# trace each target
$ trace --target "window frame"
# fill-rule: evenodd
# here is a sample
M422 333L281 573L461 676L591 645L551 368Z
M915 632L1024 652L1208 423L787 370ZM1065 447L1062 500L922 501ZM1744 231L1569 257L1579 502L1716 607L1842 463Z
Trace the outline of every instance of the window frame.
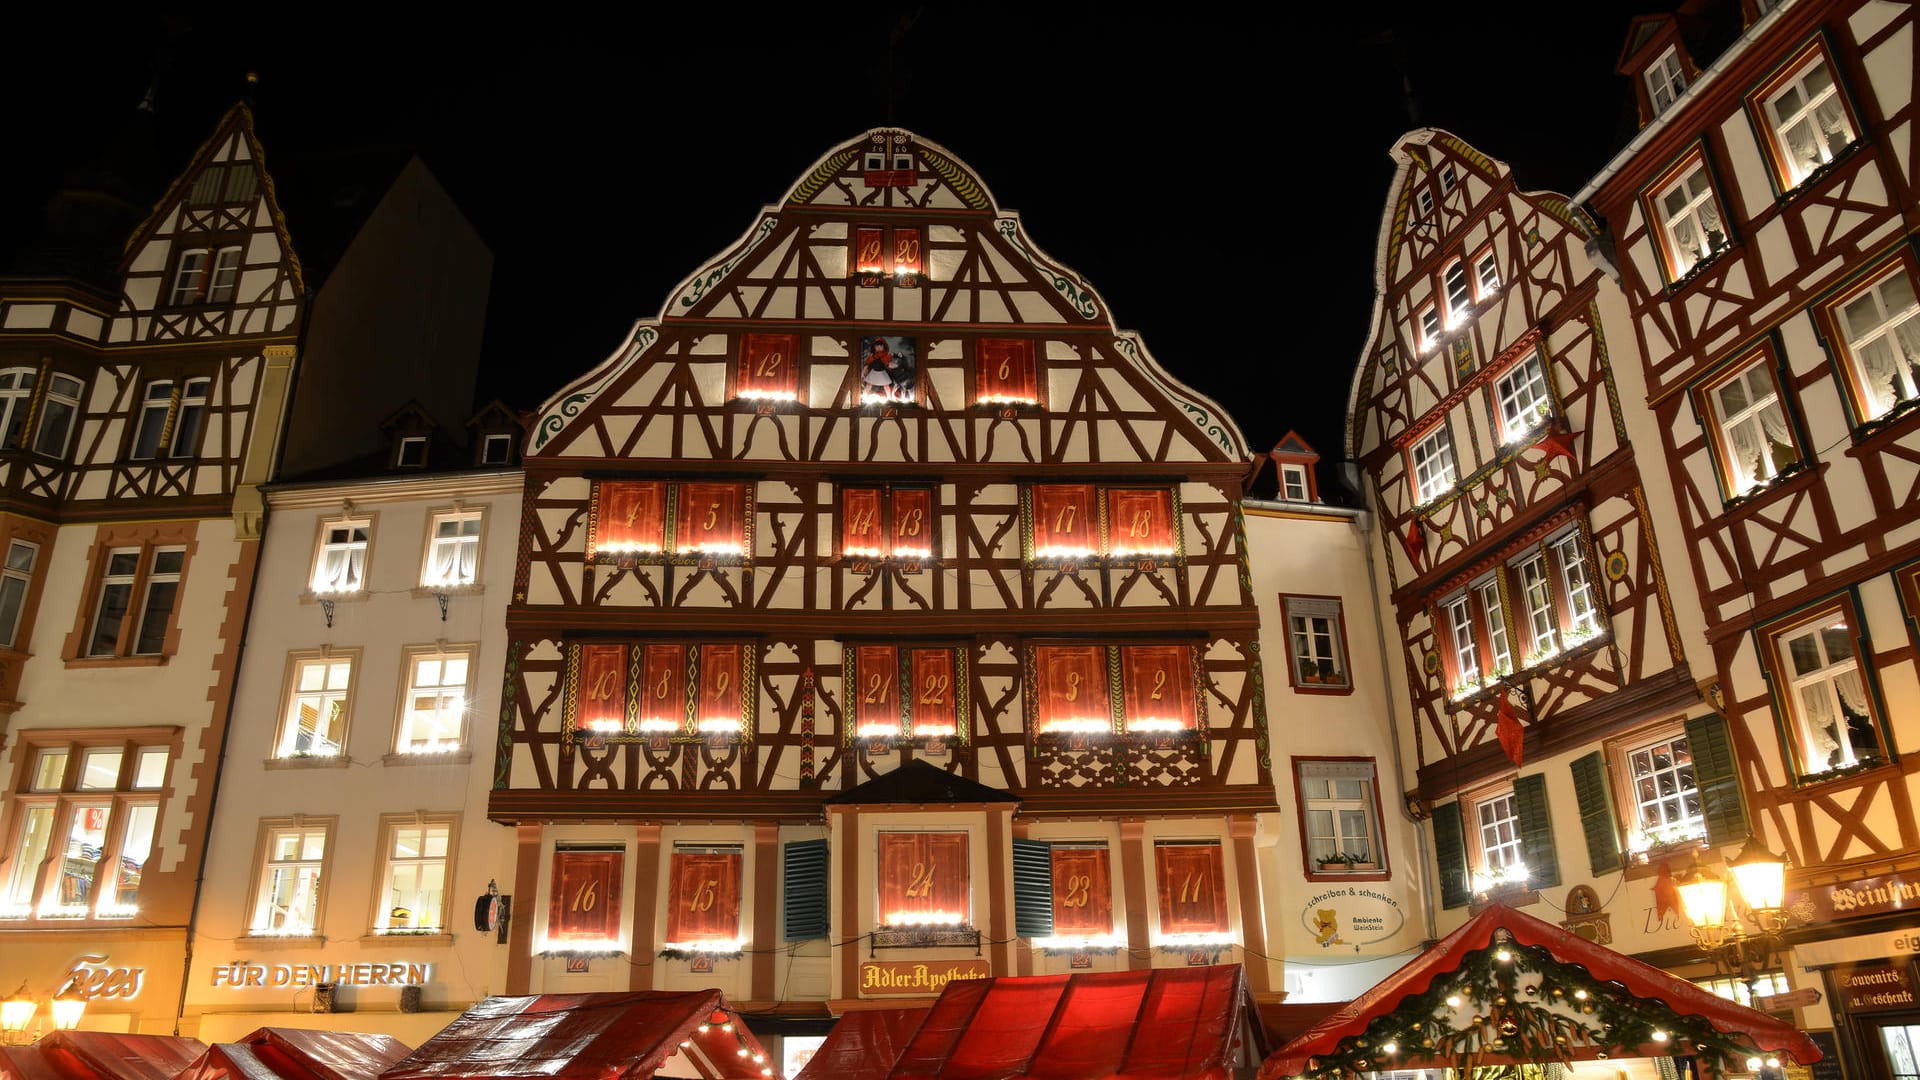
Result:
M1705 138L1697 139L1641 190L1640 203L1668 288L1680 287L1716 262L1739 241L1726 205L1719 195L1721 185ZM1700 234L1703 250L1684 265L1675 223L1691 218ZM1708 206L1719 219L1722 241L1716 246L1710 241L1708 229L1699 212ZM1686 205L1672 218L1665 209L1667 195L1683 189ZM1705 177L1705 192L1693 194L1691 180L1696 174Z
M1634 760L1636 755L1687 740L1685 717L1681 716L1607 740L1603 743L1604 759L1612 779L1610 803L1622 838L1621 852L1642 852L1655 847L1705 847L1709 841L1705 813L1705 800L1695 774L1691 788L1679 788L1670 796L1660 795L1656 786L1654 802L1659 803L1678 797L1683 809L1689 790L1701 810L1694 817L1697 827L1689 833L1655 841L1652 834L1673 828L1668 822L1652 828L1644 825L1641 815L1643 804L1640 798ZM1692 769L1692 751L1688 747L1688 768Z
M1440 299L1444 309L1443 324L1446 333L1464 327L1474 314L1475 302L1472 279L1463 258L1456 257L1444 263L1436 280Z
M341 514L321 516L317 522L313 556L303 597L336 600L348 598L363 598L368 595L373 561L372 557L378 532L378 512L363 512L350 508ZM336 542L329 539L331 529L364 529L367 535L361 546L363 553L358 583L354 588L346 589L321 588L321 575L330 549L336 546ZM351 564L351 552L357 544L350 538L339 543L340 549L349 553L347 561Z
M226 304L234 302L243 269L242 245L224 245L213 248L205 279L204 302L208 304ZM223 285L221 278L223 273L230 275Z
M1504 823L1509 827L1512 836L1497 841L1493 850L1507 852L1497 869L1502 875L1512 865L1525 864L1518 796L1514 776L1461 795L1469 878L1472 893L1477 894L1511 882L1494 878L1495 871L1487 844L1486 829ZM1482 809L1497 810L1503 803L1509 814L1484 823ZM1534 868L1529 867L1529 879Z
M1689 85L1685 62L1677 44L1671 44L1654 58L1642 72L1642 84L1647 94L1649 118L1656 118L1664 114L1685 92ZM1663 104L1659 98L1663 91L1668 97Z
M325 941L324 929L329 886L332 879L332 862L338 846L338 815L297 815L263 818L259 822L253 869L248 891L249 905L244 926L238 940L247 941L299 939ZM323 838L314 908L306 933L277 932L263 925L262 914L267 905L267 890L271 882L269 874L273 843L277 836L290 832L318 832ZM281 861L297 866L312 860L297 858Z
M278 699L278 712L268 750L268 761L276 763L296 761L343 766L352 763L348 747L351 739L355 700L363 667L363 649L359 647L339 648L324 646L320 648L289 651L284 665L282 689ZM311 666L329 666L343 663L347 665L345 688L338 693L342 727L333 753L288 748L295 738L297 729L293 721L298 697L304 694L328 694L330 689L324 684L315 690L301 690L300 683L302 672Z
M1390 858L1383 831L1385 819L1380 793L1377 760L1366 756L1295 755L1291 758L1303 873L1309 881L1365 881L1388 880L1392 877ZM1341 841L1344 853L1346 838L1339 825L1341 811L1352 812L1354 802L1366 816L1367 838L1373 858L1377 870L1330 870L1317 862L1309 832L1309 813L1324 809L1333 814L1335 838ZM1337 779L1360 779L1364 786L1358 800L1335 797L1332 782ZM1329 796L1324 799L1308 796L1305 789L1309 779L1327 781ZM1326 807L1315 807L1316 802L1328 803Z
M1554 422L1560 414L1560 405L1552 379L1552 366L1548 363L1542 343L1535 344L1492 373L1485 383L1489 412L1502 447L1512 447L1532 437ZM1529 400L1519 404L1520 390L1537 387L1538 396L1529 395ZM1521 379L1510 394L1502 385L1517 377ZM1508 400L1510 396L1516 401L1513 416L1509 417Z
M1853 339L1844 308L1873 292L1878 310L1884 313L1887 307L1881 287L1896 275L1903 275L1917 303L1894 316L1883 314L1881 322L1866 336L1870 344L1891 340L1890 350L1901 351L1897 331L1910 323L1920 332L1920 273L1913 252L1905 248L1863 270L1850 281L1814 303L1815 322L1833 355L1835 371L1856 437L1892 423L1920 408L1920 374L1912 360L1903 364L1904 356L1892 356L1894 381L1907 384L1911 396L1899 397L1879 412L1870 411L1866 390L1870 377L1858 343ZM1904 365L1908 378L1899 377ZM1920 357L1920 346L1915 347L1916 357Z
M1205 738L1209 729L1205 688L1206 674L1204 651L1192 641L1169 640L1115 642L1089 639L1043 638L1027 640L1022 651L1027 676L1022 685L1023 724L1030 742L1043 738L1113 738L1152 741ZM1177 728L1159 727L1137 728L1131 723L1126 700L1128 686L1127 673L1131 671L1127 650L1173 648L1187 649L1186 665L1193 697L1193 727ZM1099 720L1089 717L1064 718L1059 727L1042 715L1045 710L1041 665L1043 649L1098 650L1099 683L1087 690L1088 695L1103 695Z
M1447 419L1443 415L1437 422L1407 440L1404 453L1407 475L1412 485L1415 506L1425 506L1438 501L1457 489L1462 481ZM1422 470L1427 463L1420 459L1421 449L1438 440L1432 457L1444 459L1444 478L1439 480L1439 487L1429 487L1435 481L1422 478Z
M92 729L28 729L17 734L14 775L5 792L4 830L0 830L5 869L0 872L0 928L28 926L49 927L124 926L139 915L137 899L130 911L116 902L106 910L119 886L101 892L78 914L46 914L59 878L61 856L57 848L70 840L76 813L105 806L108 812L91 887L98 891L102 866L118 881L126 851L128 822L135 809L151 806L155 813L146 859L141 864L142 878L160 844L165 807L173 798L172 775L184 749L183 728L167 726ZM49 811L46 847L36 867L26 874L32 897L23 908L13 905L12 896L29 864L20 859L26 824L35 810ZM82 787L86 753L112 749L121 755L113 787ZM165 755L158 785L138 785L142 755L156 749ZM52 787L36 783L42 757L54 751L63 755L60 777Z
M41 381L39 368L24 365L0 369L0 377L10 384L0 388L0 451L24 448L32 441L30 421L34 419Z
M1416 353L1423 355L1433 352L1445 337L1446 331L1440 311L1438 298L1426 302L1415 310L1414 329L1417 342Z
M1164 561L1178 566L1185 561L1185 518L1180 484L1081 483L1059 482L1021 486L1022 538L1023 562L1029 566L1047 567L1076 565L1088 561L1117 566L1153 567ZM1114 538L1117 529L1112 501L1113 494L1137 492L1164 493L1172 550L1132 550L1116 545ZM1040 547L1039 504L1038 490L1043 489L1084 489L1089 491L1087 529L1092 547L1084 551Z
M867 641L846 643L843 647L843 685L850 688L847 692L846 744L852 746L856 741L937 740L967 741L967 730L970 724L969 649L966 645L933 641L888 643ZM896 723L879 730L868 730L858 725L862 705L871 690L863 690L878 673L861 674L861 650L886 650L892 653L891 676L883 685L894 694ZM949 696L955 719L951 731L940 725L924 726L915 719L915 707L928 703L926 695L941 689ZM949 655L950 685L938 689L915 678L914 662L920 653Z
M679 736L747 745L753 741L759 714L758 677L760 643L755 639L699 637L695 638L568 641L564 648L567 666L562 692L562 724L564 740L646 741ZM677 693L669 699L675 704L672 726L652 726L640 714L640 703L650 672L645 653L650 647L679 648ZM707 650L738 649L738 664L720 669L738 676L721 687L709 687L707 680ZM711 688L716 696L731 691L737 695L738 716L700 717L700 696ZM597 676L590 651L619 650L617 672ZM612 700L614 689L619 692L618 716L588 717L590 702L602 697ZM596 694L589 681L604 677L613 681L606 694ZM691 667L693 678L684 675Z
M1284 501L1297 502L1312 502L1311 494L1312 490L1307 465L1295 463L1284 463L1279 466L1281 497ZM1297 486L1298 494L1294 494Z
M1785 197L1820 179L1862 142L1863 125L1833 51L1823 32L1815 34L1776 67L1775 71L1746 94L1744 102L1750 124L1762 148L1777 197ZM1778 114L1777 101L1790 89L1803 87L1807 75L1816 66L1825 66L1830 80L1827 93L1837 100L1851 137L1837 147L1827 147L1827 160L1804 170L1797 166L1782 127ZM1814 126L1815 137L1825 142L1825 133L1819 131L1812 103L1803 107L1802 120Z
M377 829L373 863L379 870L372 879L374 887L370 901L369 935L382 938L439 935L450 935L452 931L455 865L458 848L461 816L459 812L421 812L381 814ZM392 903L383 903L392 891L391 876L398 858L393 852L400 829L421 828L425 847L425 830L445 827L447 831L446 852L439 860L442 870L440 907L433 925L394 928L391 924ZM424 866L432 857L421 855L411 860ZM326 886L323 871L322 892Z
M1824 783L1895 763L1898 754L1892 750L1870 637L1867 633L1857 592L1849 588L1754 629L1755 643L1768 684L1787 767L1796 786ZM1787 667L1782 647L1794 632L1835 619L1843 620L1852 652L1853 671L1857 671L1866 710L1863 727L1877 742L1875 757L1865 758L1854 752L1855 761L1811 771L1806 767L1809 749L1795 690L1818 679L1820 673L1838 669L1840 661L1830 661L1812 674L1796 678ZM1837 746L1845 720L1844 714L1836 723L1833 737ZM1830 686L1841 672L1826 680ZM1848 751L1856 750L1849 740Z
M481 444L478 465L485 466L510 465L512 461L513 434L509 433L492 432L481 434ZM503 449L497 459L493 454L493 449L496 445Z
M1724 502L1731 503L1759 496L1808 467L1797 409L1787 387L1773 342L1768 341L1735 357L1688 388L1695 415L1706 436ZM1732 433L1748 424L1756 425L1761 442L1760 460L1773 467L1764 477L1758 472L1745 484L1736 473L1736 451ZM1770 403L1778 412L1789 440L1785 447L1795 455L1792 460L1774 466L1775 453L1764 424L1764 413ZM1749 402L1731 422L1724 414L1719 392L1735 383L1741 384ZM1754 393L1751 376L1756 373L1764 376L1773 394L1769 401L1759 401Z
M33 410L33 423L34 429L31 450L41 456L64 460L71 446L74 430L78 425L88 384L85 379L56 369L48 371L40 381L42 388L38 393ZM60 423L57 449L49 448L50 423ZM51 419L50 402L66 406L67 411L58 421ZM76 388L69 393L59 387L62 379L70 381Z
M836 552L842 560L852 563L893 562L911 567L938 562L941 549L939 530L941 516L938 501L939 485L926 483L893 484L889 483L850 483L837 486L833 519ZM882 529L882 545L874 550L857 552L847 546L848 496L855 492L874 492L877 496L878 516ZM903 522L897 516L896 494L903 491L926 493L926 520L921 523L926 544L925 549L908 549L905 555L895 545Z
M5 615L0 613L0 649L22 651L19 633L22 625L28 622L28 614L35 601L35 589L43 548L40 542L16 536L0 536L0 548L4 548L4 558L0 558L0 612L4 613L6 605L4 597L9 584L18 582L19 598L9 621ZM15 567L13 553L16 547L28 548L29 555L26 567Z
M1350 695L1355 689L1346 640L1347 635L1341 598L1333 595L1281 593L1279 602L1284 628L1289 684L1296 693L1328 695ZM1294 626L1296 618L1327 621L1330 650L1335 667L1332 680L1327 679L1323 666L1327 660L1316 655L1310 658L1315 662L1316 676L1311 682L1305 677L1304 660L1297 647L1297 636L1302 632ZM1310 609L1330 607L1332 611ZM1314 632L1310 627L1306 632L1311 636ZM1295 607L1302 609L1296 616Z
M670 479L644 480L625 478L605 478L594 481L589 513L587 553L589 562L606 565L753 565L757 484L753 480L721 478L708 479ZM738 552L680 547L678 514L687 485L730 485L738 489L738 505L742 526ZM608 484L660 485L661 515L659 547L602 548L600 535L604 493Z
M101 526L89 553L86 584L71 632L61 653L68 667L165 665L178 651L181 637L180 620L197 542L197 522L179 521L148 525ZM111 575L113 555L135 552L135 568L127 579L128 603L110 651L93 652L93 639ZM156 585L174 584L175 589L157 651L143 651L139 647ZM180 565L177 573L155 569L161 553L180 553Z
M1483 303L1500 293L1502 284L1497 257L1492 245L1488 244L1479 249L1470 260L1472 267L1471 280L1475 303ZM1492 278L1491 284L1487 280L1490 271Z
M167 457L174 459L192 458L198 455L199 445L205 435L212 397L213 379L207 376L183 377L169 422L165 448ZM186 419L190 414L196 417L193 429L183 437L186 427Z
M439 643L410 645L403 648L393 735L388 763L398 760L407 762L444 760L447 755L470 752L470 727L478 685L480 646L478 642L460 643ZM424 691L438 690L443 693L454 685L444 682L424 688L415 683L417 665L421 660L436 659L443 661L463 656L467 664L460 715L453 744L429 742L425 748L415 749L409 736L411 705Z
M1533 533L1531 538L1501 552L1493 567L1439 594L1428 615L1441 644L1442 671L1449 699L1455 703L1473 697L1513 675L1534 670L1609 638L1611 618L1603 583L1595 577L1592 539L1583 520L1562 518ZM1566 561L1569 550L1581 556L1577 568L1591 608L1582 613L1572 571L1576 565ZM1455 611L1465 609L1471 642L1463 641ZM1470 648L1476 667L1471 673L1464 670L1459 653ZM1500 603L1497 611L1487 604L1490 589ZM1538 567L1538 583L1530 579L1529 567ZM1536 620L1546 618L1544 630Z
M422 551L420 573L417 582L419 588L433 594L481 592L484 587L480 577L485 557L487 504L471 505L457 502L448 506L433 508L428 511ZM436 551L442 544L438 531L442 521L476 522L477 529L470 537L462 531L452 538L455 547L464 547L469 539L473 548L473 578L466 581L435 580L431 578L436 559Z

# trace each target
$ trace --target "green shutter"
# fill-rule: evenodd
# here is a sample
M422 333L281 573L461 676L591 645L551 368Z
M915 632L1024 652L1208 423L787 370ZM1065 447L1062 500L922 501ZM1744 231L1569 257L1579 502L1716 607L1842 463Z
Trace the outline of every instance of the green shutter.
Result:
M1047 936L1053 934L1051 844L1044 841L1014 839L1012 843L1013 873L1015 908L1015 933L1023 937Z
M1461 907L1469 903L1471 896L1463 832L1463 814L1458 800L1435 808L1432 815L1443 908Z
M1716 712L1688 719L1685 725L1696 785L1700 794L1709 843L1716 848L1743 842L1749 833L1748 820L1744 808L1730 735L1725 719Z
M793 941L825 937L829 935L829 852L827 839L788 842L783 851L784 903L783 940Z
M1623 865L1616 818L1611 800L1604 757L1601 751L1595 751L1574 761L1571 766L1575 792L1593 874L1598 875L1619 871Z
M1535 887L1560 885L1561 880L1553 838L1546 791L1546 778L1542 773L1517 777L1514 783L1515 802L1522 858L1529 871L1529 883Z

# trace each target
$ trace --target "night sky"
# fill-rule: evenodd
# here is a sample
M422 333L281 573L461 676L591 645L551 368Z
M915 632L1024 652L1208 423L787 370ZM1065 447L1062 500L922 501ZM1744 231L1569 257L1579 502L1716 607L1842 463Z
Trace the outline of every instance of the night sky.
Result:
M1180 18L1185 7L846 4L775 10L709 3L567 20L562 9L509 8L497 21L433 20L305 7L267 16L110 18L90 9L9 17L10 57L0 68L10 145L0 175L0 261L29 233L65 166L89 156L151 87L168 167L178 169L257 70L256 113L269 167L280 174L303 155L366 145L419 150L496 254L480 392L527 410L618 347L634 319L655 315L671 287L729 245L825 151L872 126L900 124L960 155L1049 254L1080 272L1167 368L1230 409L1257 453L1295 427L1330 460L1340 456L1344 402L1371 308L1373 259L1395 137L1418 124L1445 127L1513 166L1523 187L1574 192L1628 135L1629 86L1613 69L1632 14L1673 5L1645 3L1366 6L1301 22L1293 4L1228 17Z

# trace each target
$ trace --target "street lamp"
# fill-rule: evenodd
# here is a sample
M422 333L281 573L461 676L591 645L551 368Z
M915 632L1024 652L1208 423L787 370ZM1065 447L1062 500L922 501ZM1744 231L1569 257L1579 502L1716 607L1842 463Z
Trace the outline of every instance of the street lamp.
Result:
M25 983L0 1003L0 1042L9 1045L21 1045L34 1042L39 1035L29 1034L28 1028L38 1010L39 1002L29 994ZM74 994L61 994L52 999L50 1007L53 1029L58 1030L71 1030L78 1027L86 1010L86 999Z
M1745 983L1752 995L1761 976L1775 967L1775 957L1783 944L1781 936L1787 922L1784 901L1785 858L1770 853L1758 839L1750 835L1739 854L1727 864L1740 904L1730 910L1728 880L1696 865L1678 885L1683 910L1696 943L1714 961L1716 969Z

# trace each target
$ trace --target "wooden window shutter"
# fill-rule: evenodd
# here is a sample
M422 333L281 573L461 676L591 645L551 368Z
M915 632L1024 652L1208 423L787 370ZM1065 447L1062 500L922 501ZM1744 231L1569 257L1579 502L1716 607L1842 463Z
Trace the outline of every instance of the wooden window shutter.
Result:
M1048 936L1054 932L1052 884L1052 845L1044 841L1013 839L1012 844L1013 876L1015 907L1015 933L1022 937Z
M1621 848L1602 751L1595 751L1574 761L1571 766L1576 796L1593 874L1598 875L1616 871L1622 868Z
M1736 763L1726 722L1718 713L1710 713L1686 720L1685 727L1710 845L1717 847L1743 842L1750 831L1741 795Z
M1450 908L1465 906L1471 898L1464 840L1462 807L1457 800L1435 808L1432 817L1443 907Z
M783 940L792 941L826 937L829 933L829 851L827 839L787 842L783 854Z
M1521 845L1521 854L1529 872L1529 883L1535 886L1558 886L1561 880L1553 838L1546 792L1546 781L1543 773L1518 777L1514 783L1515 802Z

